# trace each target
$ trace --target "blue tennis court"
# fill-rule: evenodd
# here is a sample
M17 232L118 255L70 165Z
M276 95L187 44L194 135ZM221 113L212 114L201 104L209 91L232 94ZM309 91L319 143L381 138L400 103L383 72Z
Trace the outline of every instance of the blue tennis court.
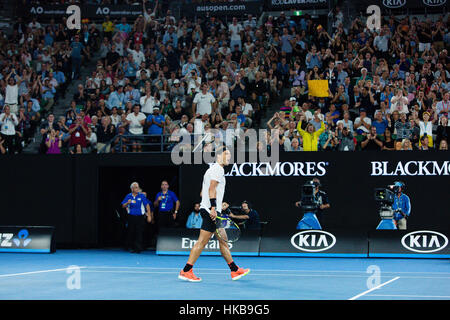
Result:
M132 254L116 249L106 250L59 250L53 254L29 254L3 253L0 269L0 299L5 300L142 300L333 300L410 300L414 299L427 300L450 300L450 261L446 259L386 259L332 258L258 257L236 257L235 261L240 266L251 268L251 273L238 281L231 281L229 270L222 258L215 256L201 256L194 267L195 273L204 280L199 283L183 282L176 277L187 260L187 256L159 256L150 250L139 254Z

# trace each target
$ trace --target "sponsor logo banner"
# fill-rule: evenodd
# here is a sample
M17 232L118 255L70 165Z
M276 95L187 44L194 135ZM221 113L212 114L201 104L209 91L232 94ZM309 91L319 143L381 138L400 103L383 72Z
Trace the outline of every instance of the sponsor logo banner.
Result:
M112 5L108 6L100 5L84 5L80 6L82 19L103 19L107 14L111 17L123 17L135 18L143 13L143 7L140 5L136 6L118 5ZM42 18L46 18L67 16L71 15L66 12L70 4L65 5L30 5L19 8L22 10L22 14L41 17Z
M369 253L369 257L391 257L395 256L418 257L450 257L450 249L448 237L449 232L440 230L439 231L422 229L423 230L407 231L396 230L392 231L382 230L378 230L370 233Z
M52 227L17 226L0 226L0 252L32 252L49 253L55 250L53 240L54 228Z
M391 161L371 161L371 176L448 176L450 172L450 161L397 161L399 162Z
M258 177L281 176L287 177L292 176L306 176L310 177L317 176L324 176L327 172L328 162L277 162L273 164L266 162L255 163L247 162L239 164L235 163L225 172L225 176L236 177L240 176L245 177Z
M328 0L268 0L265 5L271 10L278 10L301 9L321 9L328 8Z
M198 229L186 229L162 229L158 235L156 253L159 255L188 255L198 239L199 231ZM237 242L232 243L228 243L228 245L233 254L239 256L254 256L258 255L259 247L259 231L247 230L243 230L241 237ZM220 255L219 242L216 237L212 237L203 250L202 254L216 255Z
M251 14L256 15L260 13L262 9L263 5L263 1L237 1L230 3L225 3L203 2L200 4L193 3L183 6L183 16L198 16L209 15L213 16L224 15L233 15L237 16Z
M286 234L274 233L269 230L267 235L262 235L260 254L262 256L343 256L341 257L350 256L367 257L367 233L356 230L306 230L294 232L286 232ZM268 225L267 229L271 228Z

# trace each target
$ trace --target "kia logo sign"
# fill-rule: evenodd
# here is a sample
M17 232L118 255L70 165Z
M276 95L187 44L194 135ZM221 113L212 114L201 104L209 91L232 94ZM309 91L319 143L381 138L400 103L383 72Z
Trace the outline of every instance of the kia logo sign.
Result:
M423 2L425 5L432 6L440 6L445 4L446 2L446 0L423 0Z
M383 4L385 7L392 8L399 8L405 5L406 4L406 0L383 0Z
M414 252L421 253L430 253L442 250L447 246L448 242L448 238L444 235L440 233L433 231L416 231L407 234L401 238L401 242L404 247L409 250Z
M309 252L319 252L327 250L331 248L335 245L336 241L336 237L332 234L328 232L320 230L305 230L307 231L302 231L296 234L291 237L291 244L299 250Z

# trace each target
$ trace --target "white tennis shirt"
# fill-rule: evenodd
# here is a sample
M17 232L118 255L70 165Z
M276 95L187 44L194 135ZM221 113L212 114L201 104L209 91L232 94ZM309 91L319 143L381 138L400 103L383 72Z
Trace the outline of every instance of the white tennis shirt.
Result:
M226 183L224 169L221 165L216 162L208 169L204 175L203 179L202 188L202 198L200 206L201 209L205 209L209 213L211 205L209 195L209 189L212 179L218 182L216 189L216 211L221 211L225 188Z

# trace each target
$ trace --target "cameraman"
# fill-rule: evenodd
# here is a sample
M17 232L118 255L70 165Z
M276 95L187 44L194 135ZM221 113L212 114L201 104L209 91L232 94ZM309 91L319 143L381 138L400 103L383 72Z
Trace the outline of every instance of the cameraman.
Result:
M257 230L260 228L260 222L259 215L255 210L251 208L249 203L248 202L244 200L241 205L241 214L236 215L231 212L231 210L229 214L230 218L236 219L242 221L242 222L237 223L240 225L244 225L245 230L246 229L250 229Z
M323 211L330 208L330 204L329 201L328 196L324 191L320 190L320 186L321 186L319 178L315 178L311 181L313 185L314 183L314 197L316 202L318 206L316 212L316 216L319 221L320 225L322 225L322 215ZM299 201L294 204L298 207L301 208L301 201Z
M398 181L394 183L392 188L395 194L396 194L392 208L395 212L394 216L394 220L396 221L398 229L401 230L407 230L407 219L409 216L411 211L411 207L410 198L405 194L403 192L405 188L405 184Z

